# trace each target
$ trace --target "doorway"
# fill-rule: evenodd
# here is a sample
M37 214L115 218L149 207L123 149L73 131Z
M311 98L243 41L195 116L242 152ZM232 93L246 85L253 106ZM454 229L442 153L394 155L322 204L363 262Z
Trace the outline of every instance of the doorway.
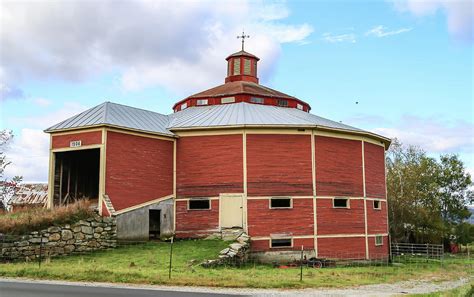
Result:
M161 220L161 210L151 209L149 209L149 239L158 239L160 238Z
M220 218L221 228L232 228L236 227L243 228L243 194L220 194Z

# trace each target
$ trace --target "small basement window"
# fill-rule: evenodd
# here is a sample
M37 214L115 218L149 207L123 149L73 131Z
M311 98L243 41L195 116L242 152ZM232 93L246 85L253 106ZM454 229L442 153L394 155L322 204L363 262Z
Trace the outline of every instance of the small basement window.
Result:
M221 104L232 103L236 102L235 101L235 97L223 97L225 98L221 98Z
M199 106L206 105L208 105L208 99L199 99L196 104Z
M376 235L375 238L375 244L376 246L380 246L383 245L383 236L381 235Z
M373 208L377 210L381 210L381 202L378 200L374 200L373 203Z
M349 199L345 198L334 198L333 201L333 207L336 208L349 208Z
M291 198L271 198L270 201L270 207L271 209L288 208L292 208Z
M271 239L271 248L279 248L288 247L292 247L292 239L290 238L286 238L288 239Z
M286 100L278 100L277 102L278 106L283 107L288 107L288 101Z
M191 210L207 210L211 209L210 199L192 199L188 201L188 209Z
M263 104L264 103L264 99L263 98L255 97L251 97L250 100L251 103Z

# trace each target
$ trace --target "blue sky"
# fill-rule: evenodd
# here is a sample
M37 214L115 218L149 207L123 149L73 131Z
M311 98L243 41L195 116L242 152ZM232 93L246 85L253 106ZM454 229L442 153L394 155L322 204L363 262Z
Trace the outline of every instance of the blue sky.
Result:
M49 138L41 130L74 114L108 100L169 114L174 102L196 92L223 83L226 67L225 56L239 49L240 43L235 37L243 27L250 36L245 48L261 58L259 73L261 83L307 101L312 107L312 113L387 136L400 138L404 143L419 145L434 156L444 153L458 153L470 171L474 172L473 34L473 1L422 1L409 0L392 2L378 1L280 1L180 2L174 6L158 1L102 1L98 4L83 1L51 2L2 1L0 37L2 47L0 54L1 128L13 129L15 136L8 153L13 163L7 171L8 175L22 174L26 181L46 181Z

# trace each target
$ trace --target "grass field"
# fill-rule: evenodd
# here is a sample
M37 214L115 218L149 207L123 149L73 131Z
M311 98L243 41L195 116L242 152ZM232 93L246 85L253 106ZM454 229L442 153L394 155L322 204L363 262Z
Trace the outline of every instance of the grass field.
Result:
M474 264L474 260L469 262L465 259L457 258L448 259L441 265L437 263L420 263L395 266L347 267L318 269L308 268L303 268L303 282L299 281L299 268L281 269L274 268L270 265L254 264L249 264L241 268L224 267L209 269L203 268L198 265L204 259L214 258L228 243L218 240L195 240L193 241L178 241L174 243L172 279L168 279L169 243L161 242L152 242L138 245L121 247L114 250L97 252L60 258L54 258L38 267L38 263L16 263L0 264L0 276L82 281L91 281L129 283L207 286L268 288L331 287L344 287L348 286L392 282L425 278L442 281L458 277L465 277L472 273L467 267Z

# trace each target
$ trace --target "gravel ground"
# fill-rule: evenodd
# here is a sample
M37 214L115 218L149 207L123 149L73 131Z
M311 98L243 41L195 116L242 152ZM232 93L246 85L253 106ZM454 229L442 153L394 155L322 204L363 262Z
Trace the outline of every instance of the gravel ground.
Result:
M452 289L466 284L472 279L466 278L442 282L437 282L426 280L421 280L400 282L392 284L384 284L370 285L340 289L326 289L328 288L314 289L286 290L280 289L258 289L236 288L222 288L167 286L154 286L127 284L80 282L52 281L46 280L37 280L18 278L0 278L0 281L15 281L31 283L35 283L88 286L124 288L136 289L167 290L202 293L213 293L228 294L248 296L260 296L264 297L279 296L296 296L300 297L321 296L329 296L333 297L342 296L396 296L408 294L417 294L437 292Z

